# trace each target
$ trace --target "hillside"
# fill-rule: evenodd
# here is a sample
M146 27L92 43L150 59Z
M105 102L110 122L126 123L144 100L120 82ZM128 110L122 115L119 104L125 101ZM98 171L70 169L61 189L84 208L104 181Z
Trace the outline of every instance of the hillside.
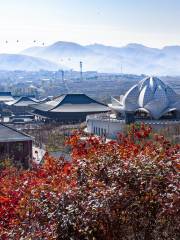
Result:
M60 41L51 45L43 47L33 47L25 50L21 53L28 55L42 58L58 63L60 63L76 70L79 70L79 61L83 61L84 65L84 70L94 70L102 72L120 72L127 73L140 74L171 75L180 75L180 46L167 46L161 49L147 47L143 45L139 44L132 43L127 45L123 47L117 47L107 46L99 44L95 44L84 46L76 43L68 42L60 42Z
M53 71L54 70L58 70L59 68L63 68L63 67L59 65L48 60L43 59L36 57L29 56L17 54L0 54L0 70L9 70L7 71L20 70L33 71L37 71L41 69L45 70L49 70Z

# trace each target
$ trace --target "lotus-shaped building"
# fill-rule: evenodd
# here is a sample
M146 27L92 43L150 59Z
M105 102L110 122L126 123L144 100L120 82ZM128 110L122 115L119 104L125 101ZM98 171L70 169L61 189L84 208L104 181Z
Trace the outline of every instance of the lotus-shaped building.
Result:
M116 137L119 132L123 132L126 127L126 125L134 122L138 123L142 123L149 125L156 131L163 129L168 129L170 126L177 130L180 125L180 96L170 87L164 83L159 79L155 77L147 77L131 88L122 96L120 96L120 101L112 97L112 103L108 105L112 109L111 113L106 114L89 115L87 118L87 132L112 139Z
M109 104L109 107L115 111L117 116L120 115L131 116L135 116L136 112L140 112L152 119L168 118L172 118L179 119L180 117L180 96L170 87L164 83L159 79L155 77L147 77L139 82L139 83L135 85L127 91L125 95L121 96L119 101L113 98L112 99L112 104Z

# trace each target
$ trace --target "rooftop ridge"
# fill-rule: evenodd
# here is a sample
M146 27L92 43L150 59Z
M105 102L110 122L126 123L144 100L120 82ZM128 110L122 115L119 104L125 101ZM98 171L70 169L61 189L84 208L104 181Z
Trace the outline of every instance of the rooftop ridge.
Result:
M34 102L37 103L36 101L32 99L32 97L27 96L23 96L21 97L14 102L14 104L17 104L18 103L22 100L26 99Z

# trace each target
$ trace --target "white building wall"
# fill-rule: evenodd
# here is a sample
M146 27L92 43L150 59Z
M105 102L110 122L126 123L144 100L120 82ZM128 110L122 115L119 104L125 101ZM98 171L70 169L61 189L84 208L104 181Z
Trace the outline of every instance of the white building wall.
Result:
M93 134L104 137L112 139L115 139L118 133L123 132L124 132L125 129L127 125L126 125L124 120L110 119L104 119L104 120L97 117L89 117L88 115L87 120L87 132ZM136 123L144 123L147 125L149 125L156 131L160 130L169 126L179 126L180 124L180 120L172 121L174 120L147 120L143 121L136 121Z
M125 121L124 120L118 121L113 121L113 122L106 120L102 120L96 119L98 120L92 119L88 119L87 122L87 132L100 136L106 136L104 137L113 139L116 138L117 134L120 132L124 131L125 123Z

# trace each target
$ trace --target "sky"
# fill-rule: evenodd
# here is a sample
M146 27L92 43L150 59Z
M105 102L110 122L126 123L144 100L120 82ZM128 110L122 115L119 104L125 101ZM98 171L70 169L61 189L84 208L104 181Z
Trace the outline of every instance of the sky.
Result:
M139 43L148 46L161 48L166 45L180 45L180 0L0 0L0 52L10 52L15 53L29 47L36 46L48 45L58 41L67 41L79 43L83 45L97 43L115 46L123 46L129 43Z

